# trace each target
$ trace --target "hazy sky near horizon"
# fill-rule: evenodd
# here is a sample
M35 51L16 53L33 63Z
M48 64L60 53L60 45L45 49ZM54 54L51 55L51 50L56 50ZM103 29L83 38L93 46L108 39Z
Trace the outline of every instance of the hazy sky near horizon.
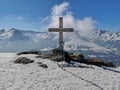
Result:
M84 28L83 27L79 27L77 26L82 25L84 26L87 24L89 28L86 28L89 29L95 28L113 31L120 31L120 0L0 0L0 29L4 28L7 29L14 28L30 30L35 30L40 31L45 29L42 28L50 26L54 26L57 24L51 25L50 23L54 22L53 17L57 17L62 16L70 19L72 21L69 21L78 25L76 26L75 24L73 27L77 27L80 29ZM87 30L86 29L84 29L82 30ZM67 25L65 26L70 26L68 25ZM68 22L67 20L66 23ZM59 11L60 9L60 13ZM48 19L48 23L47 21Z

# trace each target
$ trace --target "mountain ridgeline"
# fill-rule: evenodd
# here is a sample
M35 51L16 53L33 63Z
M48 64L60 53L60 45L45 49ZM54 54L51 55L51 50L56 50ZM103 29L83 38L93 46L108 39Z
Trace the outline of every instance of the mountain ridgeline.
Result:
M87 36L82 36L79 31L75 31L71 33L65 33L64 36L64 49L68 51L74 52L78 52L83 54L87 57L92 57L100 59L105 59L103 60L111 61L115 63L120 64L120 32L112 32L104 30L96 30L91 33L91 34ZM9 30L3 30L5 29L0 30L0 52L18 52L30 50L48 50L53 48L57 48L59 46L58 43L58 33L41 32L29 31L24 30L20 30L13 28Z

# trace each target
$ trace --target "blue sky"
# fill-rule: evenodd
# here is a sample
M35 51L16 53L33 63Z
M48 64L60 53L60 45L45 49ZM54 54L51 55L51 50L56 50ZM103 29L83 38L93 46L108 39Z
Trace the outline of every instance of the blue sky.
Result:
M4 28L7 29L14 27L14 28L32 30L41 30L41 27L45 26L45 23L47 26L48 22L47 24L45 21L43 25L43 20L46 18L51 16L53 9L54 6L56 5L60 6L59 5L65 2L69 3L69 6L65 7L68 9L64 12L72 12L72 16L74 17L76 21L78 20L82 20L86 17L91 17L93 21L96 21L95 26L95 28L100 29L104 29L112 31L120 31L120 0L0 0L0 29Z

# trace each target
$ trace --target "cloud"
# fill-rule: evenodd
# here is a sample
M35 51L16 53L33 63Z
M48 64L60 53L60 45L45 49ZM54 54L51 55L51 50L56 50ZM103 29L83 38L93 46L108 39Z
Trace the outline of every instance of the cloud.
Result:
M46 26L47 28L52 27L52 28L55 27L59 27L59 17L62 16L64 20L63 23L64 23L64 27L73 28L74 28L75 31L79 31L82 35L85 35L91 33L95 28L96 21L94 20L90 17L86 17L82 19L77 19L73 16L73 12L69 11L69 6L71 5L67 2L63 2L62 4L56 5L52 7L52 11L50 15L50 16L43 18L45 19L43 20L48 22Z
M52 16L60 16L65 13L63 12L66 11L68 9L69 3L63 2L62 4L53 6L52 9L52 14L51 12Z
M23 16L19 16L18 18L17 16L17 20L23 20L25 18Z

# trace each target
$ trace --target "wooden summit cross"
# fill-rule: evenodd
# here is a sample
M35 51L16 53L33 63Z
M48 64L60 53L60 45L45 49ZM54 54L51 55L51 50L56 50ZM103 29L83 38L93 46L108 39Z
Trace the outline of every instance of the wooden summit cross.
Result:
M63 17L59 17L59 28L49 28L48 31L51 32L59 32L59 48L62 52L63 50L63 43L64 45L63 38L63 32L73 32L73 28L63 28Z

